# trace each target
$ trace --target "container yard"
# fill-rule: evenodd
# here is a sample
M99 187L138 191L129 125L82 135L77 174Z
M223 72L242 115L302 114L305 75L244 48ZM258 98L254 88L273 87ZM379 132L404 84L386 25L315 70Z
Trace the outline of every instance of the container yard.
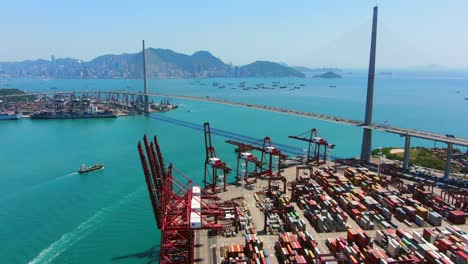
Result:
M401 263L468 263L468 226L465 221L468 208L467 190L452 191L439 189L427 182L415 182L399 179L390 170L374 172L371 166L354 165L328 161L317 148L332 145L315 137L310 153L300 164L285 168L281 164L290 159L277 148L269 137L265 137L262 144L251 144L229 140L225 143L233 145L238 154L236 173L236 182L226 183L226 178L231 169L216 153L211 141L211 130L206 122L205 129L206 156L204 186L200 188L192 182L188 176L174 177L172 173L177 171L172 164L165 168L163 156L156 138L150 143L145 136L143 144L139 142L139 151L158 227L162 231L160 263Z

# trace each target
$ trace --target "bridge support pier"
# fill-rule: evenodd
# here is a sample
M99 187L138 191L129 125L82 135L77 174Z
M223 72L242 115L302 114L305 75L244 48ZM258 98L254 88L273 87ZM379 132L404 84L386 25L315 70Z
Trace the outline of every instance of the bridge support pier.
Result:
M448 143L447 148L447 153L445 165L444 174L444 179L448 179L450 174L451 168L451 161L452 157L453 143Z
M410 146L411 136L407 135L406 134L405 138L404 159L403 162L403 171L407 172L408 170L409 172L409 166L410 150Z
M361 160L368 161L366 162L370 161L371 156L372 140L372 129L364 128L363 131L362 147L361 152L361 157L360 155Z

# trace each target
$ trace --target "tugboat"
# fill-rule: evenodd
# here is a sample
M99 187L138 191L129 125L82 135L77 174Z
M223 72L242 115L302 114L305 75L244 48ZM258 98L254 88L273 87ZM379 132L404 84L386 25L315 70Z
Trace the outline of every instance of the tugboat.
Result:
M104 169L104 164L102 163L101 163L88 167L84 164L83 163L79 171L77 171L81 174L93 171L98 170Z

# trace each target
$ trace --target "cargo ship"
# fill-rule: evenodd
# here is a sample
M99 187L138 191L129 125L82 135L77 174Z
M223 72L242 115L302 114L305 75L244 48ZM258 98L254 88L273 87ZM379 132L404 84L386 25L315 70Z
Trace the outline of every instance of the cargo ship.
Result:
M81 174L93 171L98 170L104 169L104 164L102 163L101 163L88 167L84 164L83 163L79 171L77 171Z
M30 116L31 119L76 119L97 118L113 118L118 117L112 111L96 112L54 112L45 111L41 112L35 113Z
M6 113L0 113L0 121L3 120L17 120L23 117L22 116L21 114L16 114L12 113L14 114Z

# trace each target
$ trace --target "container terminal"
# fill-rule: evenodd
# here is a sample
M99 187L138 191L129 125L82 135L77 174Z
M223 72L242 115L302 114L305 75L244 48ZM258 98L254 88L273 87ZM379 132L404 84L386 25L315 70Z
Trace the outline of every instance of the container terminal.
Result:
M233 169L218 156L211 141L210 124L204 123L206 153L203 186L196 186L191 179L195 176L186 176L171 164L166 167L157 138L150 142L146 136L137 145L157 226L161 230L160 253L160 263L394 263L468 263L468 226L465 221L468 210L468 189L438 189L430 181L414 182L401 178L398 170L383 166L376 171L352 160L328 161L326 148L335 148L333 144L318 136L310 137L308 153L304 156L301 164L285 168L283 164L290 159L277 148L269 137L264 138L263 144L251 144L238 141L226 140L237 152L237 169ZM226 184L226 177L233 172L237 173L235 182Z
M0 120L16 120L26 116L32 119L73 119L96 118L113 118L121 116L140 114L146 113L145 108L145 102L142 96L123 94L116 92L98 92L90 93L86 92L78 93L57 93L50 96L45 95L41 96L35 96L35 100L30 101L27 97L26 100L9 101L5 98L0 101ZM167 99L162 99L159 103L151 102L148 103L148 113L155 112L166 112L177 108L178 106L172 103Z

